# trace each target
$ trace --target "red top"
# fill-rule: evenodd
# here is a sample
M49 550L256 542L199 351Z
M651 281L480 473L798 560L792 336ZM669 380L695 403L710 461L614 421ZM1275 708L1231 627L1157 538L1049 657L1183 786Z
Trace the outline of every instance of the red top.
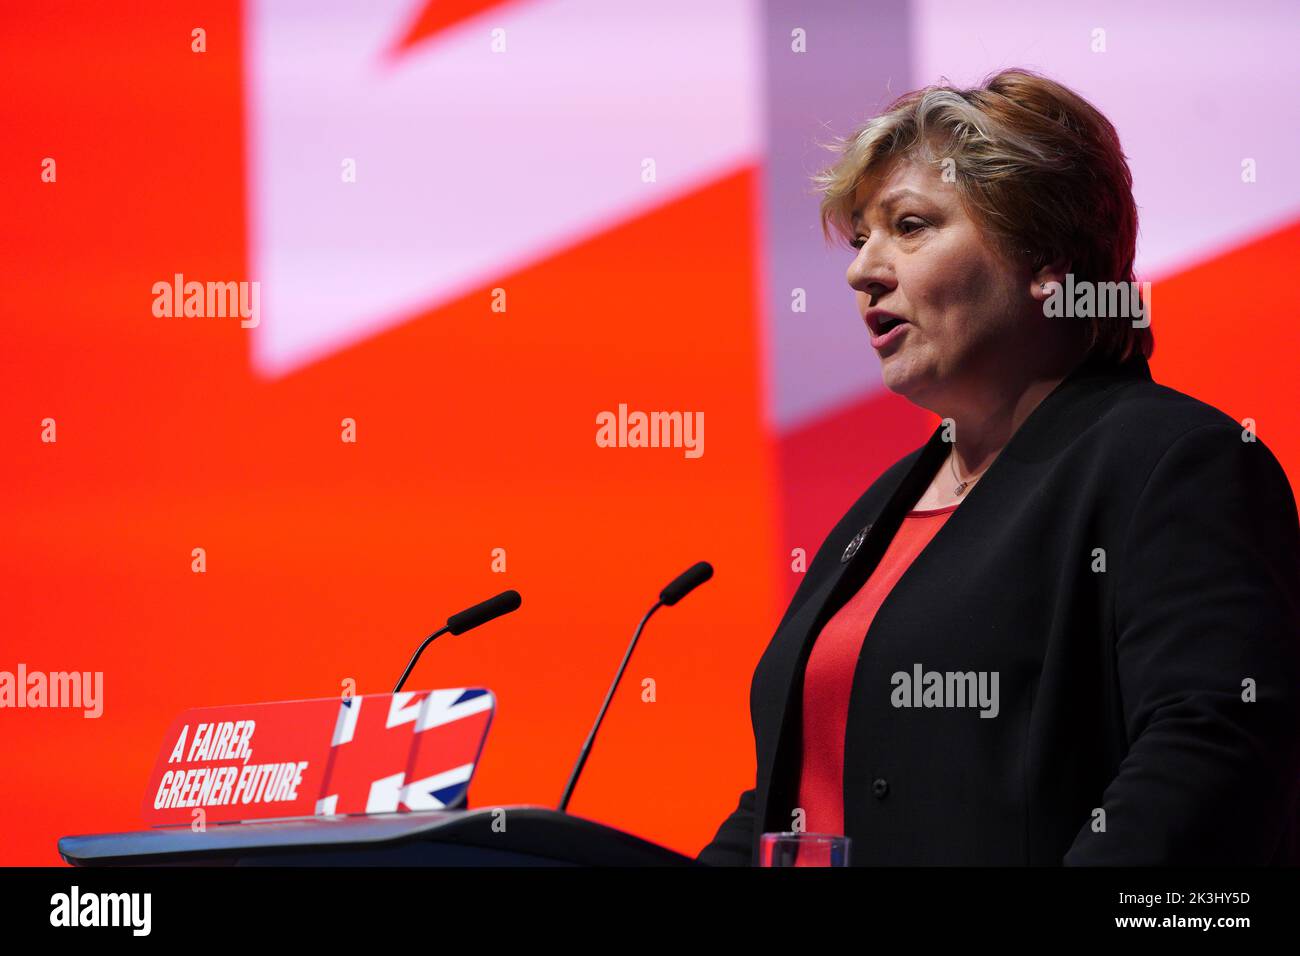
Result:
M803 690L802 763L798 804L806 813L805 828L808 833L844 834L843 781L844 744L849 703L855 667L871 621L894 585L958 506L954 504L944 509L908 512L879 563L861 589L825 624L816 639L807 664Z

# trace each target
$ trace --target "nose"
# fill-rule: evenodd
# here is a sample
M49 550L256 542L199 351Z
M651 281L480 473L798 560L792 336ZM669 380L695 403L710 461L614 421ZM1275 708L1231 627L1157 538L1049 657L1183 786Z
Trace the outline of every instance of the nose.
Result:
M868 295L872 304L896 287L897 282L892 268L885 260L878 245L874 247L869 237L857 252L856 256L850 264L846 276L849 285L855 290Z

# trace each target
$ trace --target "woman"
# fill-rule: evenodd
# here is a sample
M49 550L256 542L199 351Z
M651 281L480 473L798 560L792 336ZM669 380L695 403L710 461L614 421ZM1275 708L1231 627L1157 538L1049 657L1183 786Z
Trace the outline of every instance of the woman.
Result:
M750 695L758 777L698 859L709 864L752 864L762 832L800 830L848 834L853 864L1262 864L1300 861L1297 809L1300 749L1300 529L1288 479L1265 445L1231 417L1151 380L1148 298L1105 295L1133 278L1137 218L1129 170L1113 126L1087 102L1061 85L1026 71L1008 70L973 91L934 86L903 97L844 142L837 163L818 177L824 231L842 234L856 251L847 274L888 388L944 420L927 443L892 466L861 496L821 546L754 674ZM1091 309L1061 309L1063 289L1095 290Z

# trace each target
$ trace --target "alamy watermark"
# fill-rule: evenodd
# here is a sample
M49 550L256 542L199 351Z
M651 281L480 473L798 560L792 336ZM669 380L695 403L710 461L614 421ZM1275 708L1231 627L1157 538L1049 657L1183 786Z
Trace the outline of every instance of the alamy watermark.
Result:
M51 898L50 924L54 927L130 927L134 936L148 936L151 931L151 908L152 894L148 892L121 893L81 891L78 885L72 885L68 893L56 893Z
M601 411L596 416L597 431L595 438L598 447L657 448L664 447L683 448L685 458L700 458L704 452L704 412L655 411L651 412L629 411L626 403L619 403L617 411Z
M182 273L176 273L171 282L163 280L152 284L153 301L152 314L157 317L204 317L209 318L240 317L242 328L255 328L260 322L260 283L256 281L201 282L192 280L186 281Z
M16 672L0 671L0 708L62 708L83 709L83 718L96 719L103 714L103 672L52 672L28 671L25 663L18 663Z
M1131 319L1134 328L1147 328L1151 322L1152 296L1150 282L1094 282L1085 280L1076 282L1073 273L1066 273L1064 285L1054 281L1045 283L1042 288L1049 293L1043 304L1044 315L1050 318L1114 318Z
M891 677L891 705L896 708L980 708L980 718L995 718L999 712L999 671L981 671L949 672L925 671L920 663L915 663L911 672L897 671Z

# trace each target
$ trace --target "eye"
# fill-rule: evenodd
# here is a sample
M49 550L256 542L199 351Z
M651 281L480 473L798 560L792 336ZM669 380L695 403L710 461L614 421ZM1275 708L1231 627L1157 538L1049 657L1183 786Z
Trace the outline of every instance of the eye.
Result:
M910 235L924 228L928 227L929 223L917 216L903 216L896 223L896 228L899 233L905 236ZM856 250L861 249L867 238L860 235L849 242L849 246Z

